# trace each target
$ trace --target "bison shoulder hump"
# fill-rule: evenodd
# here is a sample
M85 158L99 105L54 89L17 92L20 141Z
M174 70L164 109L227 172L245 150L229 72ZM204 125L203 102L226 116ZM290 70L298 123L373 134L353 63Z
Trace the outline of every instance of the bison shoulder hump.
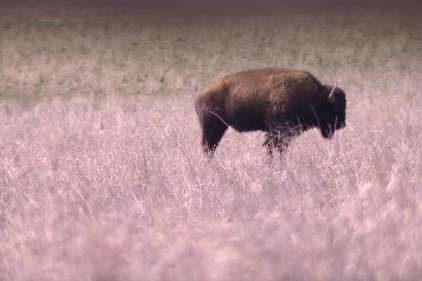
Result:
M288 97L292 95L303 95L308 93L311 94L317 92L322 85L311 75L306 72L300 71L293 71L279 74L274 74L269 76L266 82L266 87L273 93L271 94L276 96L274 98Z

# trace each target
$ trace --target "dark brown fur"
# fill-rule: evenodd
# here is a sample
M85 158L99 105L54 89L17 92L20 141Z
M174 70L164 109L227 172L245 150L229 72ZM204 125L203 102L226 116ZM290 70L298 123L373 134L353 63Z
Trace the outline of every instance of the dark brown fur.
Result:
M275 146L280 152L287 146L291 138L298 135L303 131L315 127L320 128L323 137L331 138L335 130L345 127L345 119L346 101L344 91L337 87L329 99L329 95L334 86L322 85L315 77L305 71L274 68L266 68L240 72L226 76L212 83L198 94L195 102L196 110L202 130L202 147L207 154L212 155L228 126L240 132L259 130L266 132L266 139L264 143L270 153Z

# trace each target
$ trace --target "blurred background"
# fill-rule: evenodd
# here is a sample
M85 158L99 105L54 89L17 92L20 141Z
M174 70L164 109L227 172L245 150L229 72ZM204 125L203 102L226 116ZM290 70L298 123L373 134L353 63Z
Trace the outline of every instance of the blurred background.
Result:
M1 97L21 97L27 100L45 96L59 96L66 97L77 94L100 96L109 94L138 95L167 95L175 93L193 94L211 80L233 71L266 66L274 66L307 69L327 83L337 79L340 84L349 84L356 93L364 91L363 85L369 80L379 89L394 86L397 70L401 75L401 85L405 85L421 74L422 40L421 8L413 1L347 1L296 1L292 2L262 1L165 1L96 0L87 4L81 1L2 1L0 12L0 91Z

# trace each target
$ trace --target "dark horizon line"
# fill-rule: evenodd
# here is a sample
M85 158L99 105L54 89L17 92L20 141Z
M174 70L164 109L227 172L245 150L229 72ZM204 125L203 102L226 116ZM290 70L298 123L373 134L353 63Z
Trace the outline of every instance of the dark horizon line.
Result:
M412 0L395 1L393 0L355 0L346 1L342 0L326 0L312 1L304 0L288 1L266 0L231 0L227 1L221 0L142 0L91 0L88 4L86 0L18 0L0 0L0 5L12 6L17 5L48 5L80 8L83 7L108 7L136 9L148 9L169 10L173 11L182 10L222 10L239 10L246 11L251 8L251 12L256 11L266 11L264 10L274 11L286 9L305 10L318 10L350 8L398 9L413 9L422 7L422 1Z

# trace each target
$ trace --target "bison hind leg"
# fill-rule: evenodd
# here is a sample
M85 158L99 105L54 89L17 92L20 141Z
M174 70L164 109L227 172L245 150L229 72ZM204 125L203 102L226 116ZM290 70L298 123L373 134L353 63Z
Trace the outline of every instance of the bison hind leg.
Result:
M268 154L271 158L273 155L274 148L275 149L281 154L286 151L287 148L290 142L290 137L283 136L279 134L273 133L266 133L266 137L264 142L263 144L267 149Z
M208 156L212 157L220 141L228 127L226 123L218 117L211 114L207 114L201 121L202 133L202 141L201 143L204 151Z

